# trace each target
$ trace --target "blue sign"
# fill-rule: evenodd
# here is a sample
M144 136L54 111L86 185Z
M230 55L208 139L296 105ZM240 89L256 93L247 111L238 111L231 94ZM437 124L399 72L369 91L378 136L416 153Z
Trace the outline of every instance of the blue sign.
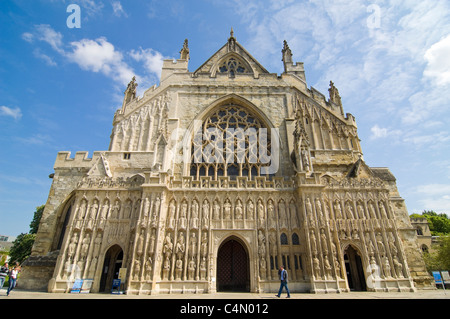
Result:
M81 279L76 279L71 290L71 293L80 293L83 282L83 280Z
M436 284L443 284L441 275L439 271L433 271L432 273Z
M113 279L112 288L111 293L114 294L120 294L120 290L121 280L119 279Z

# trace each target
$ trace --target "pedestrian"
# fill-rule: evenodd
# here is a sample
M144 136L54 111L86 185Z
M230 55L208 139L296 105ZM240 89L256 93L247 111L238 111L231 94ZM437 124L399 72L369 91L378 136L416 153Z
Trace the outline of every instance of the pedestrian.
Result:
M8 276L9 272L8 265L7 261L0 269L0 290L2 289L4 284L6 280L6 276Z
M278 273L279 273L280 278L281 282L279 291L277 295L276 295L279 299L280 297L284 286L287 292L287 298L290 298L290 292L287 284L288 282L288 274L286 270L285 271L284 266L281 266Z
M11 271L10 269L9 276L9 286L7 292L7 296L9 296L9 294L14 288L16 286L17 278L19 271L19 266L16 265Z

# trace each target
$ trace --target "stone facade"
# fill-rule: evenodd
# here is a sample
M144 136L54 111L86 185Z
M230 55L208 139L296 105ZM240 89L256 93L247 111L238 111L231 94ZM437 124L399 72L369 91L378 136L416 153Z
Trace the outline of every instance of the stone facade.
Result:
M125 289L129 294L208 293L229 289L256 292L276 292L279 286L278 267L284 265L289 271L291 292L344 292L352 290L389 291L410 291L431 286L432 280L426 273L415 230L410 223L406 207L398 192L394 177L388 168L369 168L364 161L354 115L345 114L337 88L330 82L329 99L313 88L308 88L302 63L293 63L291 50L285 41L282 49L283 75L271 74L242 47L231 32L228 42L194 72L188 71L189 49L186 39L177 61L164 61L160 85L146 90L142 97L137 97L135 78L127 87L122 108L115 113L109 151L95 152L91 159L86 152L77 152L73 158L68 151L58 153L54 167L53 182L32 253L22 272L22 286L54 292L68 291L75 278L93 278L92 292L107 291L121 268L125 273ZM39 268L39 261L46 256L45 271Z

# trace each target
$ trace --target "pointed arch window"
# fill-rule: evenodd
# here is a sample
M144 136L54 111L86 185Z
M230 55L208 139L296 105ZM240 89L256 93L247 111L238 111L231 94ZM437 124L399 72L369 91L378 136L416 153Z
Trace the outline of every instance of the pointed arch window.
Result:
M233 179L238 176L245 176L251 179L257 176L264 176L264 167L269 168L271 159L271 135L270 131L263 123L261 119L248 109L242 106L233 104L216 107L203 121L201 128L196 132L194 132L194 138L191 147L191 154L190 175L198 180L202 176L209 176L216 180L221 176L228 176Z
M280 241L281 245L288 245L288 238L286 234L284 233L282 233L280 237Z
M218 68L218 72L222 74L227 74L231 77L233 77L238 74L247 74L252 73L252 71L250 67L247 63L241 60L235 56L230 56L222 61L219 65Z

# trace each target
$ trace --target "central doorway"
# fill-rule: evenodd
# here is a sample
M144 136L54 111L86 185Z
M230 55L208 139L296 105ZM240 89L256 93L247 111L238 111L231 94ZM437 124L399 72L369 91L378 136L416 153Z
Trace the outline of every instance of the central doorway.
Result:
M217 287L219 292L250 292L249 265L248 255L244 247L237 238L233 237L224 242L219 248L217 259Z
M364 275L364 271L361 258L357 251L351 246L347 246L349 247L345 251L344 258L347 278L348 284L351 291L366 291L366 280Z
M119 271L122 266L123 256L123 252L120 246L114 245L106 252L104 261L100 283L100 287L99 292L106 292L110 291L112 287L113 279L118 279Z

